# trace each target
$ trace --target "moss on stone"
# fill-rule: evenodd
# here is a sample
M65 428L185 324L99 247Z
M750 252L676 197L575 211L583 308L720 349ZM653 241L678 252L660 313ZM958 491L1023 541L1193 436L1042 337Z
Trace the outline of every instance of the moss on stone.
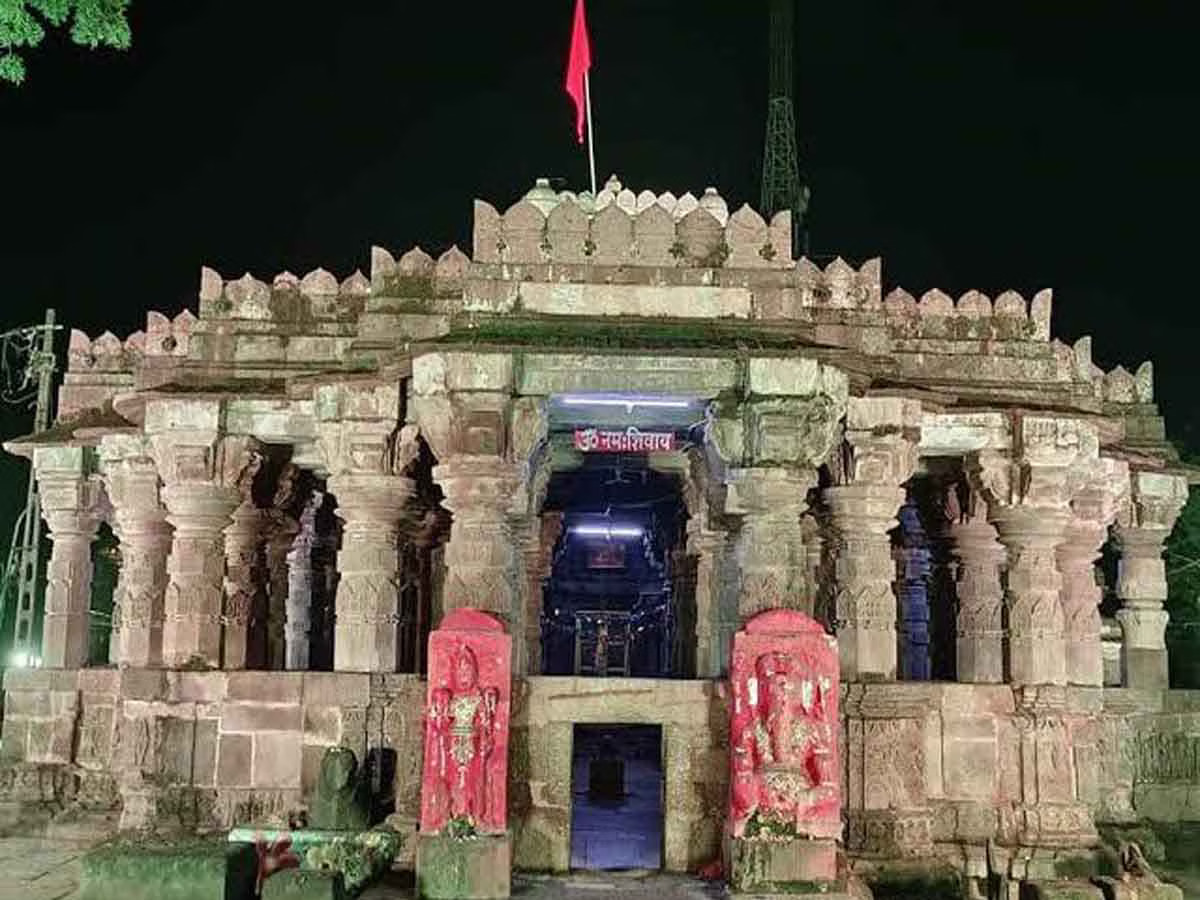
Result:
M702 349L731 350L742 349L787 350L804 346L805 342L795 334L773 329L757 328L744 322L599 322L583 320L568 321L496 318L457 323L449 334L436 340L437 344L489 344L523 346L575 347L590 349Z
M286 869L271 876L264 881L261 900L343 900L352 895L347 893L343 877L340 872L329 872L298 869Z
M246 844L229 844L219 840L198 838L167 842L154 839L122 838L103 845L86 854L82 861L81 886L75 900L254 900L257 875L257 857L253 846Z
M927 864L883 866L866 876L866 880L870 886L876 900L955 900L963 896L962 878L958 870L936 863Z

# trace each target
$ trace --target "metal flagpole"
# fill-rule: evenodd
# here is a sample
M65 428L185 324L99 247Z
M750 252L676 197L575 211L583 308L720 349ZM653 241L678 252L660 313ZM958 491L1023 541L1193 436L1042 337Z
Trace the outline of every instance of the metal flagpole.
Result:
M591 189L592 197L595 198L597 194L596 181L596 173L594 149L594 140L590 94L590 80L589 73L585 69L584 76L584 84L588 139L589 161Z

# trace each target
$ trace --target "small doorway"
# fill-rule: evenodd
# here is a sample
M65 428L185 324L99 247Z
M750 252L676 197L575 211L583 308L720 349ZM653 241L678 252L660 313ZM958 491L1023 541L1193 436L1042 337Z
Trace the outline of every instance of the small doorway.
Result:
M574 730L572 774L571 868L588 870L656 870L662 867L664 781L662 757L662 728L657 725L575 725Z

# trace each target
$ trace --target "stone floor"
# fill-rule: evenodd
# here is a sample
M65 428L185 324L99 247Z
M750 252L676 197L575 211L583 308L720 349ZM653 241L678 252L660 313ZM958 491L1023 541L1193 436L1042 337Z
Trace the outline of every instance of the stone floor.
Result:
M0 900L61 900L71 895L78 887L79 861L89 845L87 842L8 837L0 840Z
M513 880L513 900L717 900L726 896L721 884L708 883L689 877L655 873L642 875L611 875L605 874L575 875L565 878L516 875ZM394 883L375 885L362 895L360 900L412 900L413 894L411 884L398 879Z

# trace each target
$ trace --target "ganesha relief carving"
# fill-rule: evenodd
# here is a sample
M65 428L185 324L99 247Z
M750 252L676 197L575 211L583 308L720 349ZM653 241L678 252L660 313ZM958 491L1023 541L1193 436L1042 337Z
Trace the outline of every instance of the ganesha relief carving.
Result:
M838 656L835 642L813 618L791 610L771 610L752 619L734 638L732 673L731 772L730 823L734 837L838 837L841 831L838 750Z

